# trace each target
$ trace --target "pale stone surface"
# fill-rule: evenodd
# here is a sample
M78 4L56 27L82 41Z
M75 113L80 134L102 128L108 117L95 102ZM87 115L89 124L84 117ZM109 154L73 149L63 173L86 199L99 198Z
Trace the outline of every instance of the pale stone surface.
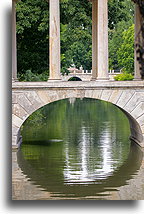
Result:
M24 121L17 116L13 114L12 117L12 125L13 123L16 127L20 128L23 122Z
M108 101L112 93L112 90L103 90L101 95L101 99L105 101Z
M30 114L35 110L31 102L29 101L25 95L26 94L20 95L22 94L18 95L18 103Z
M17 141L17 137L18 136L14 135L12 137L12 148L16 149L15 148L17 149L18 148L17 143L18 139Z
M142 124L143 125L144 125L144 114L137 119L137 120L141 127Z
M103 89L109 88L117 90L117 89L120 90L128 89L132 90L132 89L140 92L144 92L144 81L90 81L86 82L78 81L79 82L71 81L66 82L64 81L53 82L49 81L51 82L14 82L12 85L13 93L14 91L19 89L19 92L23 92L24 89L29 89L27 90L34 88L34 90L38 89L38 90L42 89L55 88L57 89L62 88L75 88L82 87L86 89L88 88L90 89L94 88L95 89L100 89L105 88Z
M144 102L141 102L131 113L132 116L137 119L138 118L144 113Z
M92 79L94 79L94 81L97 77L97 73L98 67L97 68L98 63L97 65L98 55L98 43L97 45L98 39L97 29L98 23L98 1L94 0L92 2Z
M16 93L12 93L12 104L16 104L18 102L17 99L17 94Z
M96 99L101 99L102 90L86 90L85 95L86 97Z
M121 82L107 81L109 82L101 81L102 82L96 81L92 82L56 82L58 83L50 82L45 82L29 83L25 82L22 83L18 82L13 84L13 91L14 97L13 95L14 109L13 107L14 117L13 123L16 127L20 127L25 120L28 116L39 108L49 103L63 99L70 98L85 98L83 97L98 99L103 100L114 103L116 105L120 106L124 110L129 113L127 116L129 118L132 135L133 139L137 139L138 143L143 141L143 137L142 132L143 128L144 120L143 116L140 116L140 112L142 115L144 111L143 109L143 105L140 104L144 98L144 81L135 81ZM130 110L135 108L135 114L130 114ZM137 108L139 102L139 110L136 110L136 106ZM29 112L26 116L25 112ZM138 120L135 119L138 118Z
M143 134L144 134L144 125L141 125L141 129Z
M139 39L138 36L140 31L141 25L141 15L139 9L139 7L136 3L135 8L135 44L137 43ZM140 70L140 65L137 59L138 55L136 52L136 48L135 50L135 72L134 78L135 80L139 80L141 79Z
M19 128L14 125L12 127L12 132L13 136L17 136L17 134L19 130Z
M103 79L107 80L109 79L108 72L108 7L107 2L109 0L98 0L98 12L97 33L97 70L98 68L97 75L97 79L101 80Z
M34 109L40 108L43 104L37 93L34 91L27 91L25 94L25 95L31 103L32 104Z
M74 77L78 77L79 78L83 81L90 81L92 77L92 74L70 74L62 76L61 77L62 81L67 81L71 78Z
M49 40L49 51L50 71L50 75L49 80L61 80L60 69L60 13L59 4L59 0L49 0L49 5L50 16L49 21L50 19L49 27L50 25Z
M47 97L47 92L44 90L37 90L37 93L40 98L44 104L50 103L48 102L50 101L48 95Z
M12 79L13 81L17 80L17 49L16 45L17 47L16 42L16 8L15 10L16 4L16 0L12 0Z
M12 108L13 110L13 114L17 116L23 120L27 117L28 113L18 104L13 104Z
M114 103L112 104L116 104L122 93L122 90L120 90L116 89L118 90L113 90L111 95L108 101Z
M115 104L123 108L128 102L132 96L133 96L134 92L133 90L127 90L123 91L117 103Z
M136 107L136 106L140 104L140 102L142 102L143 101L144 103L144 91L138 91L140 92L136 91L132 97L126 105L125 108L125 110L129 111L127 112L132 112Z

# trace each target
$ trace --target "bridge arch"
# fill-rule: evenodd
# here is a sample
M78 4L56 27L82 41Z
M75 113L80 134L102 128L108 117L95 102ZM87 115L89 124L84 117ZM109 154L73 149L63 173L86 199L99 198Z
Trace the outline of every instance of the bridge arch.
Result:
M70 98L90 98L102 100L109 102L113 104L122 110L128 118L129 120L131 132L131 138L139 144L139 145L144 146L144 142L143 138L144 134L144 104L142 94L143 93L138 91L132 90L110 89L94 89L74 88L66 88L68 89L60 88L56 89L56 88L32 88L23 92L20 90L15 90L13 94L13 108L12 125L12 129L13 147L17 147L20 139L20 128L26 119L34 112L40 108L50 103L60 100Z
M82 79L81 78L77 76L72 76L74 77L71 77L67 80L70 81L82 81Z

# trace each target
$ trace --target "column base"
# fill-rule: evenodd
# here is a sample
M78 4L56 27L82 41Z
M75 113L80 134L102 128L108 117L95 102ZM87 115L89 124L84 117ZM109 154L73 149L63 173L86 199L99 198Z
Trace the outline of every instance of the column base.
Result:
M103 77L105 78L101 77L97 77L97 79L95 80L100 81L107 81L111 79L108 77Z
M134 78L133 81L142 81L142 79L140 78Z
M93 77L89 80L92 81L96 81L98 79Z
M16 79L12 78L12 82L18 82L18 81L17 77Z

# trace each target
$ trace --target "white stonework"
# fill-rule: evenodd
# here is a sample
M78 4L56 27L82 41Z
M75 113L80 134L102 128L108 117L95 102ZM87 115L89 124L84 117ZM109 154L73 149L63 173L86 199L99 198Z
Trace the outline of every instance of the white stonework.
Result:
M13 131L12 136L13 142L13 147L17 147L20 138L20 134L19 130L23 123L33 112L37 110L41 107L52 102L68 98L89 98L98 99L113 103L117 107L121 108L128 118L130 123L131 132L131 136L139 145L144 146L144 81L125 81L127 82L101 81L93 82L92 80L87 82L30 82L14 82L12 87L13 103L13 114L12 121Z
M50 73L49 80L61 80L60 71L60 15L59 0L49 0L49 5L50 17L49 21L50 19L49 27L50 25L49 38L49 49Z
M12 0L12 81L17 81L17 51L16 36L16 7L15 9L17 0Z
M135 46L136 44L139 40L140 31L141 27L141 15L139 10L139 6L137 5L135 5ZM134 52L135 56L135 74L134 76L135 80L141 80L140 69L140 65L137 59L138 55L139 56L136 52L136 47Z

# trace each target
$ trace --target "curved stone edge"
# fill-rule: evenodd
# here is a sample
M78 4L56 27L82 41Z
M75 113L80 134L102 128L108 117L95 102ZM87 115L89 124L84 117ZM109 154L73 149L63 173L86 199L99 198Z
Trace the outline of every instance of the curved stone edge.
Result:
M83 89L60 89L39 89L23 90L25 91L19 90L15 90L13 93L13 99L12 101L13 105L12 128L13 129L12 136L12 143L13 147L18 147L20 143L21 139L20 132L20 128L26 119L35 111L47 104L60 100L68 98L90 98L102 100L112 103L121 109L125 113L128 118L130 123L131 133L131 138L135 140L140 146L144 147L144 113L143 115L144 109L143 101L144 99L144 91L140 92L136 90L122 89ZM140 113L140 109L143 111L141 116ZM138 96L138 93L141 93L142 96Z

